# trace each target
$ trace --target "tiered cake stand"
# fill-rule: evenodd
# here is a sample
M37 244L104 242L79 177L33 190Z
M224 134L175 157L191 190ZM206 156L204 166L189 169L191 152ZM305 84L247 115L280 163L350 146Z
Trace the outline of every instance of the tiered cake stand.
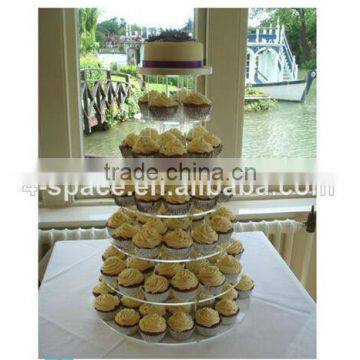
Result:
M155 344L168 345L175 345L196 343L210 340L220 336L229 331L243 320L249 307L250 300L247 298L237 300L240 310L235 323L232 325L220 325L217 335L210 337L206 337L202 336L195 331L190 339L181 341L174 339L167 333L161 342ZM168 262L169 263L186 263L190 261L200 261L218 255L223 252L226 253L226 246L207 253L203 253L180 258L178 257L168 257L164 258L160 256L154 258L150 258L138 255L134 250L121 248L115 244L110 237L110 243L114 246L121 252L128 256L150 261L154 263ZM155 302L130 296L121 292L115 284L110 283L103 279L107 284L111 288L121 296L125 296L138 302L164 306L168 307L172 306L191 305L194 314L198 306L205 302L213 301L222 296L232 289L236 284L236 282L232 283L227 289L215 295L211 295L204 299L180 300L177 302ZM208 75L212 73L212 68L208 66L198 69L179 69L157 68L148 68L138 67L139 74L146 75L162 75L167 76L171 75L190 76ZM141 213L142 215L164 219L169 218L199 218L204 217L214 211L216 208L203 211L196 213L189 213L178 215L172 215L152 213ZM107 321L103 320L111 329L120 335L136 342L146 342L139 334L133 335L126 335L119 331L114 321ZM189 119L184 116L183 112L179 108L179 114L170 122L178 124L180 130L184 131L184 125L193 122L200 122L198 119ZM116 202L119 207L130 211L139 212L134 206L121 206ZM200 123L204 121L208 121L209 117L206 119L202 119ZM241 273L236 281L240 280L242 273ZM150 121L152 119L144 119Z

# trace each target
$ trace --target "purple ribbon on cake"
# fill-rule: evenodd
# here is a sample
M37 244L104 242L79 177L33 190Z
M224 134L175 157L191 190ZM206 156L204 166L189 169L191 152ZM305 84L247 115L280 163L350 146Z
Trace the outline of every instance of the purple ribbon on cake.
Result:
M142 64L144 68L200 68L203 66L203 62L201 60L199 61L156 61L144 60L143 59Z

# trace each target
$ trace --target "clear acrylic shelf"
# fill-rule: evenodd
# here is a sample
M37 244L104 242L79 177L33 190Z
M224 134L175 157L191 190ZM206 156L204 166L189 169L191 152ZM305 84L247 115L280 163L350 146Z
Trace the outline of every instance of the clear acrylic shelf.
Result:
M173 75L186 76L192 76L211 75L212 73L212 67L210 66L204 66L200 68L153 68L138 66L137 69L138 73L142 75L160 75L164 76L169 75L169 76Z

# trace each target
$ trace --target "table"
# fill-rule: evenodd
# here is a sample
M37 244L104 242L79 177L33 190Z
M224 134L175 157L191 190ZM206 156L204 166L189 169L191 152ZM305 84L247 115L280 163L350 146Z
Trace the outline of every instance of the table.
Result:
M227 334L211 341L194 345L185 345L177 347L155 346L151 344L139 344L123 338L114 332L98 318L91 305L93 300L91 290L97 281L101 264L101 253L109 244L107 240L94 240L60 241L56 243L39 292L39 358L46 358L312 358L316 357L316 306L314 302L262 232L236 233L235 236L244 243L245 251L242 260L245 271L253 277L256 283L248 313L244 321Z

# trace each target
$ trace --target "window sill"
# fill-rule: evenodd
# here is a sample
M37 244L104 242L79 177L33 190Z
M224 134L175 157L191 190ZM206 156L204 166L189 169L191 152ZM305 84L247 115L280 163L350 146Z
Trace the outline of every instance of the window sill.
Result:
M316 198L305 198L301 199L282 199L260 200L252 200L232 201L225 204L230 209L243 221L251 220L295 218L305 218L307 214L310 210L312 205L316 205ZM43 229L56 228L98 227L104 227L107 219L119 208L115 205L96 205L92 204L91 206L76 206L68 208L53 209L47 208L39 208L39 228Z

